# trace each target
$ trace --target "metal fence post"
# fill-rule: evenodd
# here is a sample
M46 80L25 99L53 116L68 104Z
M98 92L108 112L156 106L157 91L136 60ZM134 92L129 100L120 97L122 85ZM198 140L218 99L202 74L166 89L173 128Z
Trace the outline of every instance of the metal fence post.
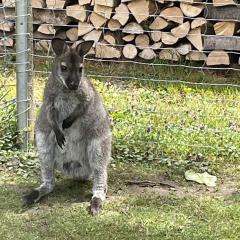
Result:
M28 36L28 0L16 0L16 65L17 87L17 105L18 127L19 131L23 133L23 140L22 149L27 151L28 141L28 135L27 131L28 123L28 79L29 75L28 70L29 65Z

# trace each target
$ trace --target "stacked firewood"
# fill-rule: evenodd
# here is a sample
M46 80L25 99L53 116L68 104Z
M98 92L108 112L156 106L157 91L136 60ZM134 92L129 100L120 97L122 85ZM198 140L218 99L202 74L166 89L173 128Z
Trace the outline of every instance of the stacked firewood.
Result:
M144 60L151 60L156 59L176 61L182 61L186 60L195 61L204 61L208 66L219 65L229 65L232 63L236 63L240 64L239 58L240 48L240 29L238 24L240 21L240 9L234 0L212 0L212 2L201 0L99 0L31 0L32 8L33 27L34 31L33 35L35 47L34 50L45 51L50 51L50 40L54 37L62 38L74 44L80 41L95 40L95 45L91 52L97 58L112 59L116 58L133 59L140 58ZM0 11L1 22L0 26L1 36L0 46L14 47L14 42L13 34L15 29L14 18L14 14L15 0L2 0L2 4L6 7Z

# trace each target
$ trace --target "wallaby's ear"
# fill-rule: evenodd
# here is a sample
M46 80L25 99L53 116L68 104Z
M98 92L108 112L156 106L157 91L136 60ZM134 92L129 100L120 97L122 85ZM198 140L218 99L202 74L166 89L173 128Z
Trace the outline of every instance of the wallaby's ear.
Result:
M78 44L76 48L76 50L80 57L82 57L89 52L89 51L93 45L94 43L94 41L85 41L83 42Z
M56 55L59 56L67 51L69 47L68 46L65 41L59 38L53 38L51 44L53 49Z

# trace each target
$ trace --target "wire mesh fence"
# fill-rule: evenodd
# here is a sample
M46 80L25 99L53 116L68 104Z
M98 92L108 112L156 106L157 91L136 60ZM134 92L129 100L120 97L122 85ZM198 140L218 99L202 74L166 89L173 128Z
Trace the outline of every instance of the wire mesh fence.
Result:
M51 47L51 39L55 37L63 38L70 44L76 45L76 42L93 39L96 43L90 54L86 56L84 62L87 74L99 90L113 121L114 146L113 151L115 159L139 161L148 161L153 160L170 163L176 160L187 160L222 159L231 158L234 164L239 156L239 143L240 117L238 113L239 105L239 70L239 29L237 25L239 18L234 15L227 17L220 14L217 18L212 12L212 7L229 11L234 7L238 11L240 4L225 6L225 2L217 1L203 1L191 3L189 8L194 7L192 11L201 11L197 16L187 16L181 3L187 4L186 1L151 1L156 8L154 12L149 11L147 15L141 9L137 12L132 10L131 1L123 3L112 6L108 6L106 1L98 5L98 0L91 5L91 1L32 1L32 8L28 9L27 16L32 15L28 20L28 27L32 25L32 30L28 34L29 43L33 42L33 50L30 44L26 50L29 54L27 71L34 75L34 91L30 80L28 84L28 98L20 100L28 102L27 111L30 107L33 113L28 115L28 124L35 119L37 110L41 104L42 90L50 72L53 55ZM11 47L15 42L17 34L11 26L11 31L1 30L2 36L1 40L2 78L1 88L4 93L16 85L14 70L19 62L14 60L21 50L14 52ZM3 23L10 22L14 25L16 20L15 5L6 5L6 1L2 1L1 13ZM167 23L166 29L151 29L151 24L160 17ZM126 22L114 27L109 23L115 16L124 18L127 14L128 18ZM205 45L208 37L216 38L216 49L208 49ZM173 8L181 10L185 14L179 15L163 14L164 10ZM230 38L230 46L234 41L233 48L219 49L219 41L225 41ZM183 34L182 28L178 28L176 34L172 29L182 26L189 21L190 27L184 37L178 37ZM6 97L3 93L1 101L11 105L18 101ZM125 56L123 52L127 44L133 45L133 50ZM138 35L146 35L147 42L135 42ZM97 13L104 22L100 25L92 19ZM130 22L138 24L137 29L125 29ZM192 26L193 21L202 21L197 31ZM160 39L154 40L153 33L161 33ZM34 97L32 106L29 105L32 92ZM128 57L134 52L137 48L137 53L135 57ZM138 21L139 17L145 17L143 23ZM145 4L150 1L135 0ZM150 57L145 50L151 51ZM231 27L232 33L226 33ZM128 36L129 42L123 39ZM99 5L104 7L99 10ZM31 58L34 64L31 66Z

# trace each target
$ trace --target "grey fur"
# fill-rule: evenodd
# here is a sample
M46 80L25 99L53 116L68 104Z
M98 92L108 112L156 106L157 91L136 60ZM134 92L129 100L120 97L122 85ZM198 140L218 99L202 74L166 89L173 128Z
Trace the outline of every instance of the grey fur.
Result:
M93 175L93 203L91 207L91 211L94 215L100 206L95 207L96 203L104 200L106 195L107 187L107 167L110 161L111 151L111 131L109 118L97 92L94 87L85 76L82 68L83 56L88 51L93 42L86 42L75 49L70 49L62 40L56 39L51 43L56 50L56 57L53 65L53 69L45 88L43 103L36 122L36 142L38 154L41 161L41 167L42 183L39 188L34 189L39 191L38 197L31 202L35 202L45 195L53 191L55 182L54 173L55 169L59 170L66 175L75 178L88 179ZM70 82L78 86L76 90L70 90L68 87ZM61 63L67 64L68 74L64 66L64 75L61 69ZM25 197L29 203L28 197L32 194L30 194Z

